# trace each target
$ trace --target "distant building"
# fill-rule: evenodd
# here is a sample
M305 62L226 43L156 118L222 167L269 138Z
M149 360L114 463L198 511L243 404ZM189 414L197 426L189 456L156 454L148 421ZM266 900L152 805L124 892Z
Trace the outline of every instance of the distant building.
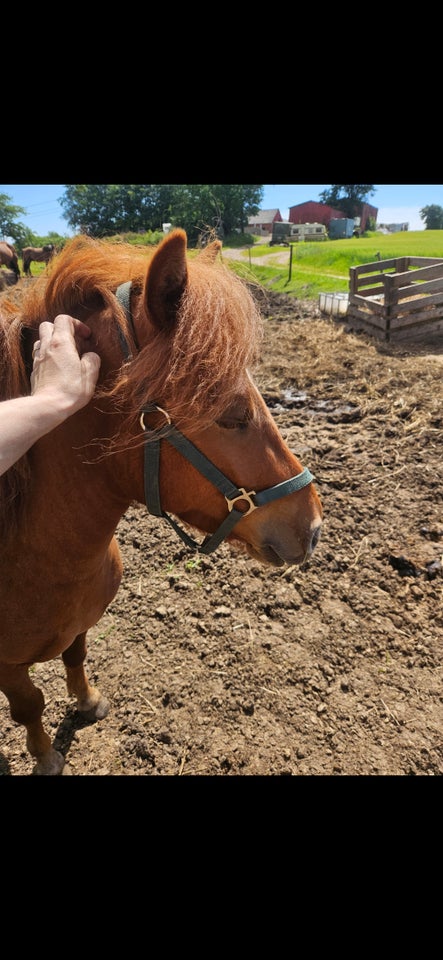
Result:
M336 218L344 218L345 214L343 212L323 203L312 201L308 201L297 205L289 207L289 221L292 223L311 223L315 222L323 224L328 227L330 220Z
M331 219L338 219L342 218L346 219L348 215L326 204L313 201L309 201L304 203L289 207L289 221L293 223L301 223L314 222L323 223L327 228ZM362 233L368 229L368 222L370 218L376 224L378 209L366 203L356 203L353 216L360 219L359 230Z
M273 209L269 210L262 210L257 214L248 218L248 232L249 232L255 235L267 235L272 233L272 225L276 222L282 222L282 218L279 209Z
M403 232L409 230L409 222L401 222L403 223L379 224L377 225L377 229L386 231L390 233Z

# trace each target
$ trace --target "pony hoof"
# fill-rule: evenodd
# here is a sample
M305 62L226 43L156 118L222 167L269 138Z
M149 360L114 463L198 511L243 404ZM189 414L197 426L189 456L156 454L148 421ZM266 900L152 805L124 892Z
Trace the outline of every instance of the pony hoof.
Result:
M110 708L110 703L107 699L102 697L97 705L96 710L96 717L98 720L102 719L107 716Z
M91 721L101 720L108 714L110 707L110 703L105 697L100 697L96 704L83 710L78 707L79 712L84 719Z
M38 776L56 776L64 773L65 765L65 758L60 752L53 750L45 756L39 760L38 760L32 772L33 775Z

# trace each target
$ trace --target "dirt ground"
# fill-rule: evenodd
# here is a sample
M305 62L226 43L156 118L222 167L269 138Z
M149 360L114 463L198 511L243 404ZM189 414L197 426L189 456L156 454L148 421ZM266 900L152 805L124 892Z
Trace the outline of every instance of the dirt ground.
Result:
M166 522L149 516L144 508L131 507L118 526L117 535L126 568L118 595L89 637L88 674L112 704L107 718L94 724L80 719L66 692L62 660L36 665L32 678L45 692L47 729L75 776L427 776L443 774L443 583L442 439L443 420L443 342L393 347L347 330L343 323L321 316L315 304L269 293L261 304L266 326L263 357L255 377L287 442L314 475L324 509L323 537L307 568L265 568L224 544L208 559L189 553ZM11 721L6 699L0 694L0 775L30 775L34 763L25 750L25 732Z

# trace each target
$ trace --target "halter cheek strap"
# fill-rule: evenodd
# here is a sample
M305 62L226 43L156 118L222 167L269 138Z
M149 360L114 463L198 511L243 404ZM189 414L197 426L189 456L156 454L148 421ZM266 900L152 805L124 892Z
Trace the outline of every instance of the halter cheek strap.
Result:
M132 315L130 308L130 302L132 281L128 281L119 285L116 291L115 295L123 307L125 312L129 327L132 331L136 345L138 347ZM132 360L132 352L121 328L118 325L118 332L123 354L125 360Z

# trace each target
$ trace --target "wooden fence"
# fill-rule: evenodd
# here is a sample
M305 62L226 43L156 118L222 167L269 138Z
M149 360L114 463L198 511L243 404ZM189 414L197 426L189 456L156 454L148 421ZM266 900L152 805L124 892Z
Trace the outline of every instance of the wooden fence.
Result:
M419 339L443 332L443 259L408 256L350 267L349 302L347 314L347 323L357 330L363 330L379 338L393 342L409 339Z

